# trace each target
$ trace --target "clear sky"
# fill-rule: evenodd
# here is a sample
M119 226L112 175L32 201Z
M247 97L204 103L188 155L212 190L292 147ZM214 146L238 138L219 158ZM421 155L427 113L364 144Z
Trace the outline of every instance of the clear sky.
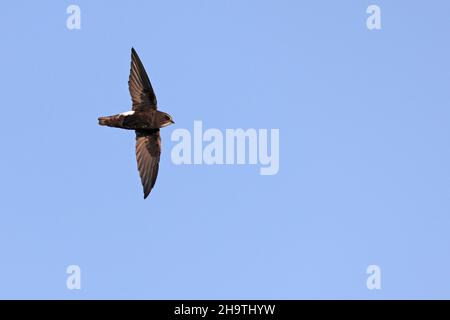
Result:
M312 298L450 298L450 85L449 1L437 1L302 1L174 0L162 1L3 1L0 10L1 155L0 160L0 298L119 298L182 299L251 298L289 299ZM277 175L263 176L256 165L175 165L171 160L171 132L182 127L191 131L195 120L202 120L204 128L278 128L280 133L280 167ZM169 112L177 123L162 130L163 150L157 185L145 202L135 162L133 132L97 126L97 117L130 110L130 99L127 85L131 47L135 46L152 80L161 110ZM366 8L371 4L380 5L382 30L368 31ZM76 3L81 9L81 30L68 30L66 7ZM381 290L368 290L366 284L368 265L381 267ZM81 291L66 288L68 265L81 267Z

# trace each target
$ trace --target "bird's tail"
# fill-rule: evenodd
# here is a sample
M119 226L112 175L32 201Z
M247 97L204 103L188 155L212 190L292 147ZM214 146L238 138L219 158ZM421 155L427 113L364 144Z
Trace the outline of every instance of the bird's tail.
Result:
M123 128L123 123L124 117L120 116L120 114L117 115L101 117L98 118L99 124L99 125L104 126L114 127Z

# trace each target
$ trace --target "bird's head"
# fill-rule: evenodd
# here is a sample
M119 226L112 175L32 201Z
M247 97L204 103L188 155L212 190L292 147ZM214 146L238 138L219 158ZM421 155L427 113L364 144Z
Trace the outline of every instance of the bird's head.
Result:
M161 112L160 115L160 126L161 128L175 123L170 115L164 112Z

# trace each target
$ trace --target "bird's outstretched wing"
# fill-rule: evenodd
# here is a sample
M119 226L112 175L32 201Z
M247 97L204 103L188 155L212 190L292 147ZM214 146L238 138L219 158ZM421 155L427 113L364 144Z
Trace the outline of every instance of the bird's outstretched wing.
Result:
M132 100L132 111L144 111L150 109L157 109L157 100L155 95L151 84L147 74L143 65L136 51L132 47L131 52L131 66L128 84L130 93Z
M138 168L140 175L144 193L144 200L149 195L156 181L157 175L158 173L161 148L159 129L153 129L155 130L140 131L136 130L136 155Z

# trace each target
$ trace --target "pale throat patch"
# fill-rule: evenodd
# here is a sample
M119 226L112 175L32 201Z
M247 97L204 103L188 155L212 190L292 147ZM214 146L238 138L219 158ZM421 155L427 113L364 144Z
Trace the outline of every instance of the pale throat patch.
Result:
M119 115L126 116L132 115L136 112L134 111L128 111L123 113L122 113Z

